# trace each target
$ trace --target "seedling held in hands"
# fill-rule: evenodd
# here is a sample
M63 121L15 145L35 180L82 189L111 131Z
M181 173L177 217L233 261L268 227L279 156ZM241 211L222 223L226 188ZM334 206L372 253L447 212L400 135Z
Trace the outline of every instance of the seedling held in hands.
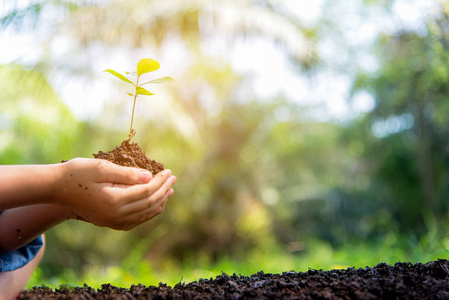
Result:
M175 80L170 77L163 77L144 82L139 84L139 80L141 75L158 70L160 66L159 62L153 59L148 58L144 58L138 62L137 67L137 72L126 72L126 74L132 75L136 77L136 82L134 83L127 78L123 75L113 70L109 69L104 71L107 72L128 83L132 84L135 88L134 93L126 93L130 96L134 97L133 104L132 114L131 119L130 131L128 135L130 141L135 134L135 130L131 127L133 127L133 120L136 101L138 95L155 95L141 86L152 83L160 83L171 82Z

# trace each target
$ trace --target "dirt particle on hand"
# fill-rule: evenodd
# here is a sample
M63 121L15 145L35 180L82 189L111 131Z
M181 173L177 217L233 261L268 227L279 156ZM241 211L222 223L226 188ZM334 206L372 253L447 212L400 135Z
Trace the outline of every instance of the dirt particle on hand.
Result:
M80 185L78 186L82 188L83 187L81 183L77 184Z

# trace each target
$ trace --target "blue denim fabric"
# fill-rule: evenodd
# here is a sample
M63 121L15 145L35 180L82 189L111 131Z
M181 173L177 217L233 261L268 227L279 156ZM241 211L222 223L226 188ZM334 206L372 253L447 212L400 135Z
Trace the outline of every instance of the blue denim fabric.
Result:
M0 272L12 271L23 267L35 257L40 249L42 248L43 244L43 240L42 235L26 245L14 251L4 255L0 255ZM0 210L0 215L2 212Z

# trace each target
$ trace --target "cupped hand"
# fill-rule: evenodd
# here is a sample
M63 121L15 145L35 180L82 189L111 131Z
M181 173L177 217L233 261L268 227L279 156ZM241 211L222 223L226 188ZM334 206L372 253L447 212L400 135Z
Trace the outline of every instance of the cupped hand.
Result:
M172 185L176 182L176 177L172 175L170 170L164 170L154 176L148 171L136 168L119 166L105 160L98 159L76 158L59 165L61 174L54 190L52 197L54 201L71 210L81 219L99 226L109 227L118 230L129 230L153 218L164 210L167 200L173 193Z

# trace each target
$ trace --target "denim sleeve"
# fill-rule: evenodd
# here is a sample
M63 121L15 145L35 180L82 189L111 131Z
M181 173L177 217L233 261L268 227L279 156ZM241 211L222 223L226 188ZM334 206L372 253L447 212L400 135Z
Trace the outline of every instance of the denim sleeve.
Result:
M0 255L0 272L12 271L23 267L35 257L43 245L43 240L42 236L35 239L28 244L12 252L8 253L4 255ZM2 212L0 210L0 215Z

